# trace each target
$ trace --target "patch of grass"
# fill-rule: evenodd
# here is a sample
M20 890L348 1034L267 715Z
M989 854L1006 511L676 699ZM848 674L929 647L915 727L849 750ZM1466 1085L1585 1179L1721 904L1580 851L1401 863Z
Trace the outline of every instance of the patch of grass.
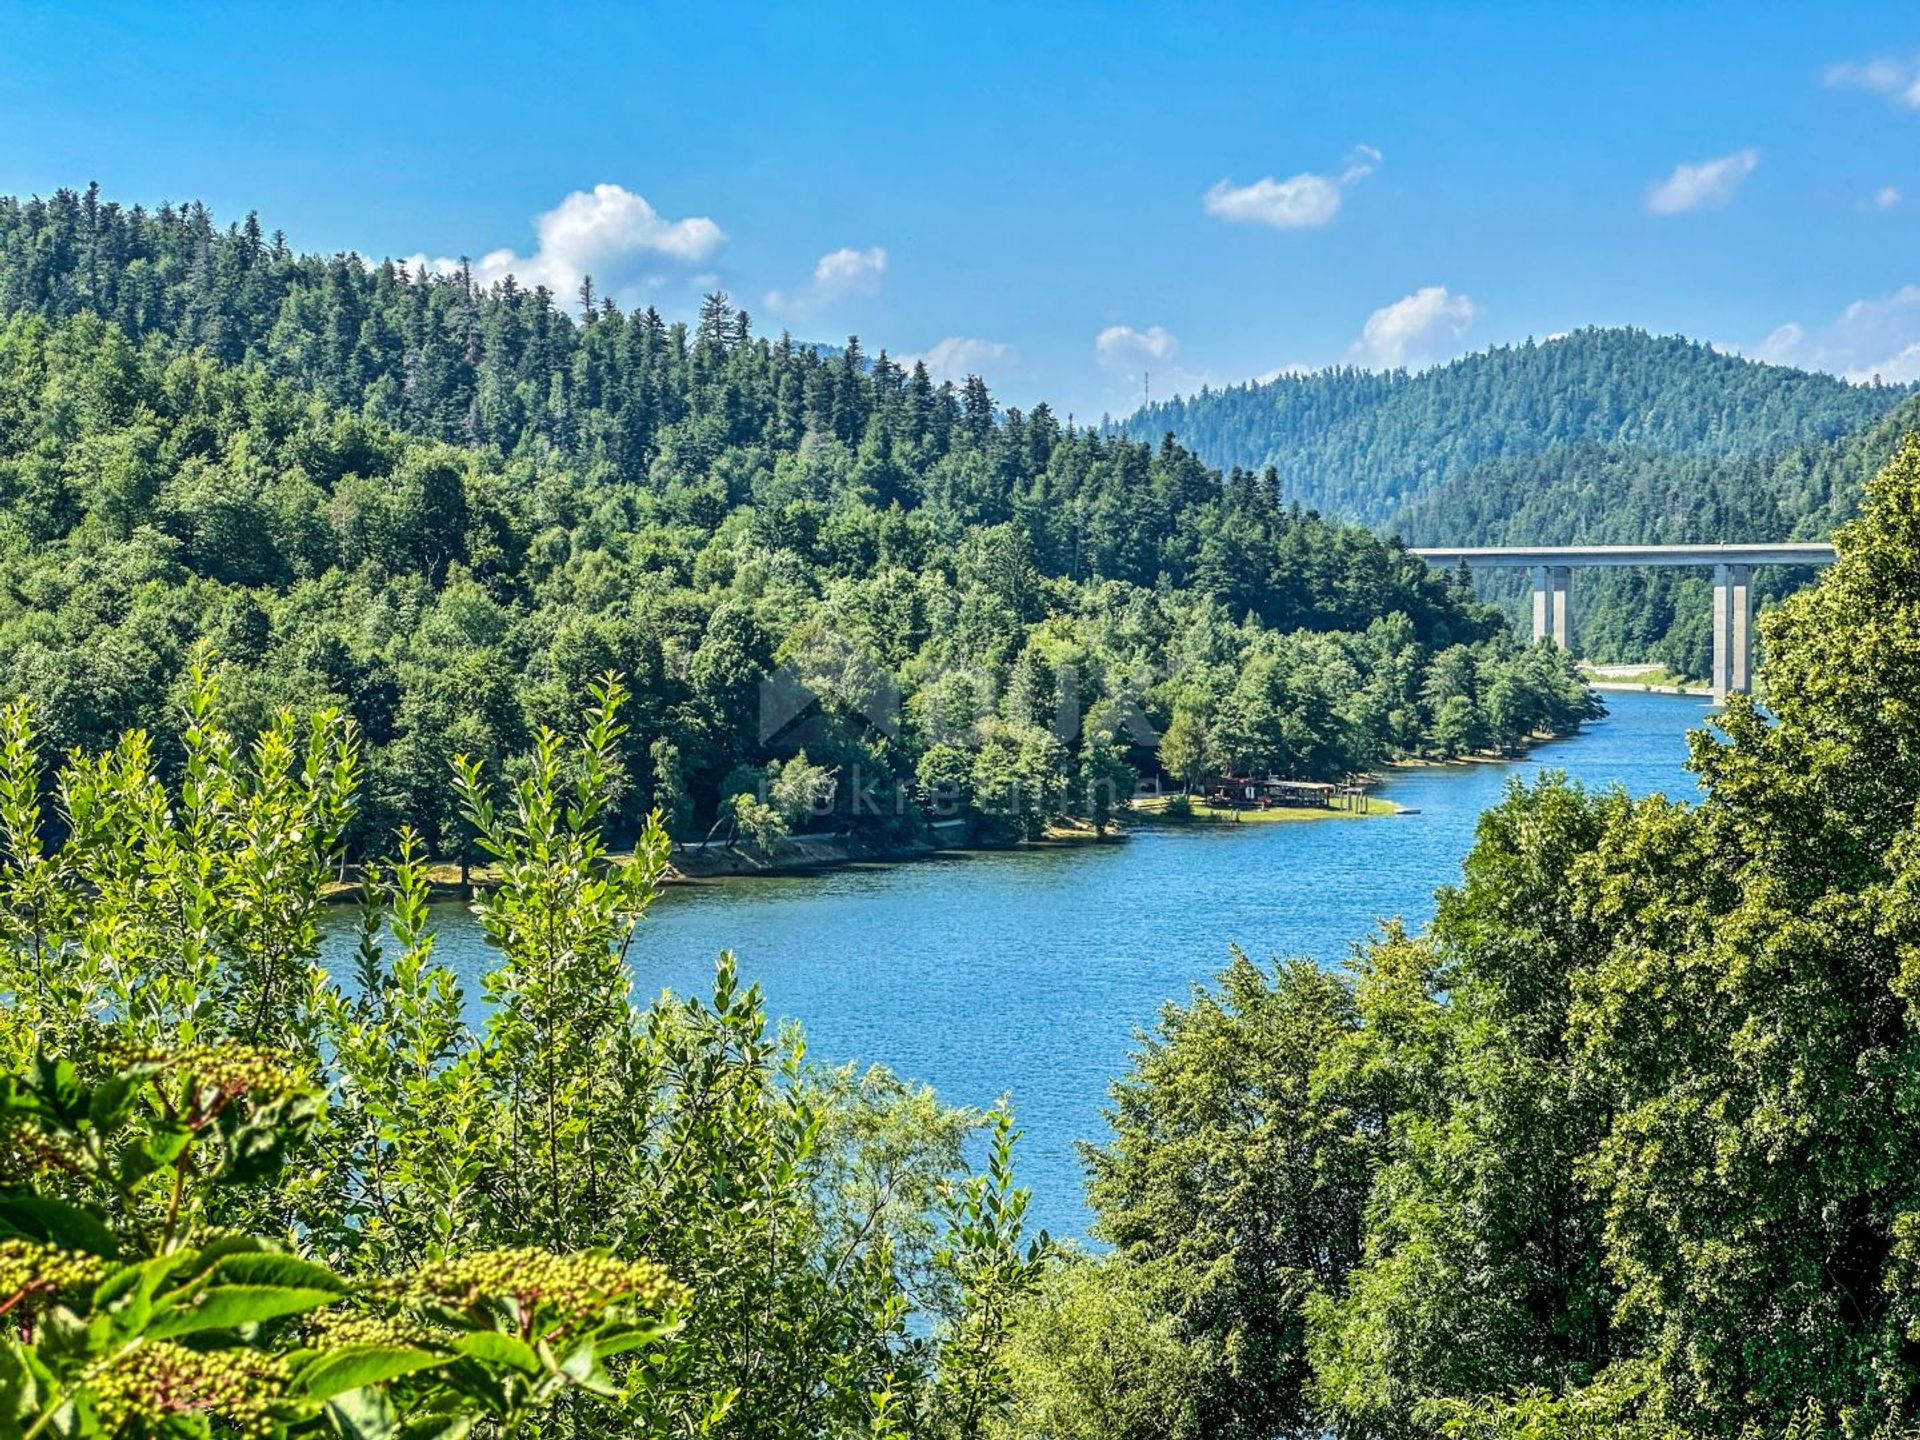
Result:
M1170 814L1168 808L1173 797L1134 801L1134 811L1172 823L1246 823L1259 824L1359 818L1399 813L1400 807L1393 802L1373 796L1366 796L1364 809L1304 807L1275 807L1267 809L1238 809L1213 806L1197 799L1191 800L1189 813L1181 815L1176 806Z

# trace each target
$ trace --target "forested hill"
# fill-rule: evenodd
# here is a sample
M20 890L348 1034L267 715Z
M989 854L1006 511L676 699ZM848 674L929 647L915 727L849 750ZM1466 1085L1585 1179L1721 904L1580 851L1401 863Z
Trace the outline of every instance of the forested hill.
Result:
M0 201L0 455L0 693L31 695L50 745L97 748L129 725L153 731L163 765L176 757L195 657L216 674L223 718L244 736L280 708L336 704L358 723L370 774L355 845L380 848L402 821L444 855L462 836L446 775L455 752L496 759L524 750L534 726L564 718L593 674L620 670L634 689L617 832L657 803L681 836L735 835L756 846L804 825L906 836L940 813L1019 837L1072 817L1099 825L1138 772L1164 765L1190 779L1224 767L1329 779L1408 750L1450 755L1578 726L1590 699L1563 656L1516 644L1496 613L1379 536L1292 507L1252 476L1212 471L1186 450L1061 426L1046 406L1001 411L980 380L938 385L850 342L836 355L764 335L718 294L691 325L595 302L576 320L542 293L298 253L251 221L220 228L201 207L140 212L66 192L46 202Z
M1203 392L1145 407L1117 427L1134 438L1152 440L1170 432L1212 465L1277 470L1283 495L1324 511L1377 524L1392 522L1403 506L1485 464L1583 444L1705 459L1771 455L1869 427L1904 397L1905 387L1852 385L1833 377L1742 360L1700 343L1633 330L1594 328L1546 341L1495 348L1419 373L1340 368ZM1486 538L1462 533L1444 538L1464 542Z
M1799 444L1778 453L1715 457L1663 454L1636 447L1582 442L1475 466L1402 509L1391 527L1414 544L1684 543L1723 540L1824 539L1855 514L1865 483L1891 459L1905 433L1920 429L1920 395L1906 395L1884 415L1842 437Z

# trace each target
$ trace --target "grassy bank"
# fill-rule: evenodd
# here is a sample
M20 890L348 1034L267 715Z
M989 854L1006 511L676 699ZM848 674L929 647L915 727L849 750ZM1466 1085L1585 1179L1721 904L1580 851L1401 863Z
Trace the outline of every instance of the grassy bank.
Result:
M1134 813L1164 823L1242 823L1257 824L1364 818L1399 813L1401 807L1390 801L1372 796L1364 797L1364 808L1350 809L1311 807L1274 807L1267 809L1238 809L1212 806L1197 800L1191 801L1189 814L1168 813L1168 808L1176 797L1137 801L1131 806Z

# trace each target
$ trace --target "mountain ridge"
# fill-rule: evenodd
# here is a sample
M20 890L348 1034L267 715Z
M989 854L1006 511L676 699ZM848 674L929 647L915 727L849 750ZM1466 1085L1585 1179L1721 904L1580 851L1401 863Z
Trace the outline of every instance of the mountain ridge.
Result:
M1874 423L1913 391L1908 385L1856 384L1827 375L1730 355L1700 341L1628 327L1587 327L1549 340L1492 347L1423 371L1373 371L1342 367L1238 385L1155 403L1110 426L1114 432L1149 441L1170 432L1205 460L1225 470L1275 468L1283 495L1349 519L1390 528L1400 512L1478 465L1584 442L1709 459L1776 454L1810 442L1836 439Z

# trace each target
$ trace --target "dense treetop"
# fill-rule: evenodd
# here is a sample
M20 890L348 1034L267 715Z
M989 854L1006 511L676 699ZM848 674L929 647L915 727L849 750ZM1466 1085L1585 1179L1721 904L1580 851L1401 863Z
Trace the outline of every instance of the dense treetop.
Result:
M1827 538L1856 512L1866 481L1888 462L1905 433L1920 427L1920 397L1905 396L1872 422L1839 437L1800 444L1776 453L1714 457L1665 453L1646 448L1579 442L1477 465L1400 510L1393 529L1414 544L1674 543Z

